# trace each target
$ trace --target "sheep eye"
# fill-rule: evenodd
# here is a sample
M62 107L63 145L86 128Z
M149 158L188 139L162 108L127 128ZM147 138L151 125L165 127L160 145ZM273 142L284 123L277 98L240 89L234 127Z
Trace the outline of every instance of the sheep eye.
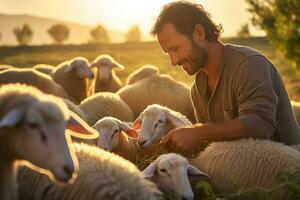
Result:
M158 120L154 127L154 128L158 128L157 127L159 123L163 123L163 120Z
M120 130L115 130L111 136L111 140L114 136L114 135L118 133L119 131Z
M166 173L167 171L167 170L163 168L159 170L161 171L159 172Z

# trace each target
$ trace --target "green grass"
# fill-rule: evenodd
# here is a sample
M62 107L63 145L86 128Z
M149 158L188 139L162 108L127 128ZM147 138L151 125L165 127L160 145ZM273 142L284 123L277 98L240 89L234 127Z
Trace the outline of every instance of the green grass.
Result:
M83 56L91 60L93 60L97 56L104 53L112 55L116 60L125 66L125 70L121 71L116 71L117 74L123 82L130 73L144 64L153 64L160 68L161 73L166 73L171 75L176 79L185 82L189 85L193 82L193 77L187 76L185 72L178 67L171 67L169 60L167 55L163 54L157 42L146 42L142 43L124 43L120 44L82 45L70 45L56 46L52 45L38 46L6 47L0 47L0 64L8 64L19 67L30 67L37 64L44 63L53 65L57 65L61 62L76 56ZM274 47L271 46L265 38L250 38L246 39L226 38L222 42L250 46L260 51L268 57L275 65L281 74L292 99L300 101L300 83L299 74L295 68L284 58L276 52Z

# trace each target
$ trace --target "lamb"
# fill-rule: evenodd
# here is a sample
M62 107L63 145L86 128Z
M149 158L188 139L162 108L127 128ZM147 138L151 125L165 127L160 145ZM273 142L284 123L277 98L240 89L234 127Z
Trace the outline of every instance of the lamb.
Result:
M161 195L161 193L153 183L143 178L141 172L130 162L114 154L105 151L97 147L81 143L82 144L74 143L73 146L79 161L80 166L78 176L74 183L64 187L60 187L50 182L48 178L45 176L25 168L20 170L18 179L19 181L19 194L23 200L29 199L33 200L48 199L54 200L58 199L71 200L79 200L94 199L109 200L120 199L151 200L158 199Z
M83 101L80 103L79 107L85 114L87 118L87 121L90 126L94 125L98 120L106 116L111 116L119 119L123 121L133 121L133 115L131 110L129 106L116 94L108 92L100 92L98 93L93 95L87 98Z
M138 143L140 147L145 148L152 144L152 145L158 143L162 137L168 133L172 129L184 126L187 126L192 124L187 118L187 117L178 112L166 107L156 104L154 104L147 107L134 122L133 127L135 130L140 129L138 136Z
M161 155L143 171L143 176L149 179L157 185L159 189L160 189L170 197L173 199L181 199L192 200L194 199L194 195L190 184L188 178L189 177L198 181L203 180L209 180L209 176L188 163L188 160L179 154L171 153Z
M76 57L68 61L66 61L60 64L53 70L51 75L55 82L56 82L62 86L65 90L71 100L77 104L87 97L87 78L92 80L94 76L92 71L89 67L89 62L86 58L80 57Z
M233 193L245 189L257 187L268 189L272 188L280 183L277 176L279 172L286 171L299 176L300 158L300 152L286 145L272 141L255 139L250 139L252 138L226 142L216 142L212 143L196 158L190 160L190 163L196 167L201 171L209 175L213 187L217 193ZM284 189L275 193L272 199L291 199L289 191L285 188ZM235 183L231 180L235 180L239 187ZM296 177L299 182L300 177Z
M96 67L96 76L94 84L94 92L92 93L103 92L115 92L119 90L122 86L122 83L114 71L114 68L120 69L124 69L124 66L115 61L110 55L105 54L98 56L91 64L92 68Z
M54 66L46 64L40 64L36 65L32 68L46 74L51 76L52 72L55 68Z
M96 122L93 126L94 129L98 131L99 135L99 140L98 138L97 146L107 151L109 151L119 155L124 158L136 164L137 155L138 157L139 148L137 144L137 140L132 138L136 138L138 133L128 125L120 120L113 117L104 117Z
M190 97L190 89L185 85L174 80L171 76L167 75L152 75L148 77L134 83L135 84L127 85L120 89L117 93L132 110L135 119L148 105L155 104L159 104L168 107L181 113L188 117L192 122L195 122L195 116L194 116L192 103Z
M0 72L0 85L12 83L18 83L30 85L35 87L41 90L42 92L64 98L68 97L66 93L62 87L58 84L53 81L51 77L36 70L32 69L22 69L12 68L14 69L9 69Z
M148 77L152 75L157 75L159 74L159 70L156 66L152 65L144 65L133 72L128 76L125 83L128 85L132 84L138 81Z
M44 173L48 173L51 178L66 183L74 178L77 170L77 161L69 147L68 143L70 139L69 135L65 135L65 129L70 116L66 105L58 98L51 95L46 95L33 87L19 84L11 84L0 87L0 113L1 117L0 124L0 200L17 199L15 172L20 160L26 160L23 163L34 169ZM47 158L45 161L45 155Z

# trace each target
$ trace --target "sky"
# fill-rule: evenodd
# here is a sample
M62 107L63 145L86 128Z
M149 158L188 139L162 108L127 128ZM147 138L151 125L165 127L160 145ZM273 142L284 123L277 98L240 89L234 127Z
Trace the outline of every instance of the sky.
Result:
M150 32L153 22L164 4L172 1L169 0L88 0L8 0L0 0L0 13L9 14L27 14L36 16L47 17L91 25L101 24L110 29L125 31L135 24L140 24L141 29L146 33ZM248 6L245 0L194 0L193 2L201 3L207 11L211 14L214 21L222 24L224 29L223 36L235 36L241 25L250 22L251 15L247 10ZM250 26L250 31L252 35L262 35L264 33Z

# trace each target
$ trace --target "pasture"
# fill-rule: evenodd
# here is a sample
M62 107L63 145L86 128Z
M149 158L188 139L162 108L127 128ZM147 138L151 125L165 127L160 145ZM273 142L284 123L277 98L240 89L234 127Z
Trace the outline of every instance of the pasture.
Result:
M167 55L163 54L157 42L146 42L142 43L131 43L109 44L103 44L93 45L89 44L75 45L67 45L57 46L53 45L35 46L4 47L0 47L0 64L9 64L18 67L30 67L34 65L42 63L56 65L65 60L70 59L76 56L83 56L91 61L100 54L109 54L115 58L119 62L125 66L125 70L121 71L116 70L117 74L123 82L130 73L144 64L152 64L158 66L161 73L166 73L171 75L176 79L186 83L189 85L193 82L193 77L189 77L180 67L171 67L169 60ZM264 38L251 38L245 39L229 38L221 39L225 43L229 43L249 46L258 50L267 56L275 65L282 76L291 97L294 100L300 101L300 85L299 72L284 58L280 54L276 53L275 48Z

